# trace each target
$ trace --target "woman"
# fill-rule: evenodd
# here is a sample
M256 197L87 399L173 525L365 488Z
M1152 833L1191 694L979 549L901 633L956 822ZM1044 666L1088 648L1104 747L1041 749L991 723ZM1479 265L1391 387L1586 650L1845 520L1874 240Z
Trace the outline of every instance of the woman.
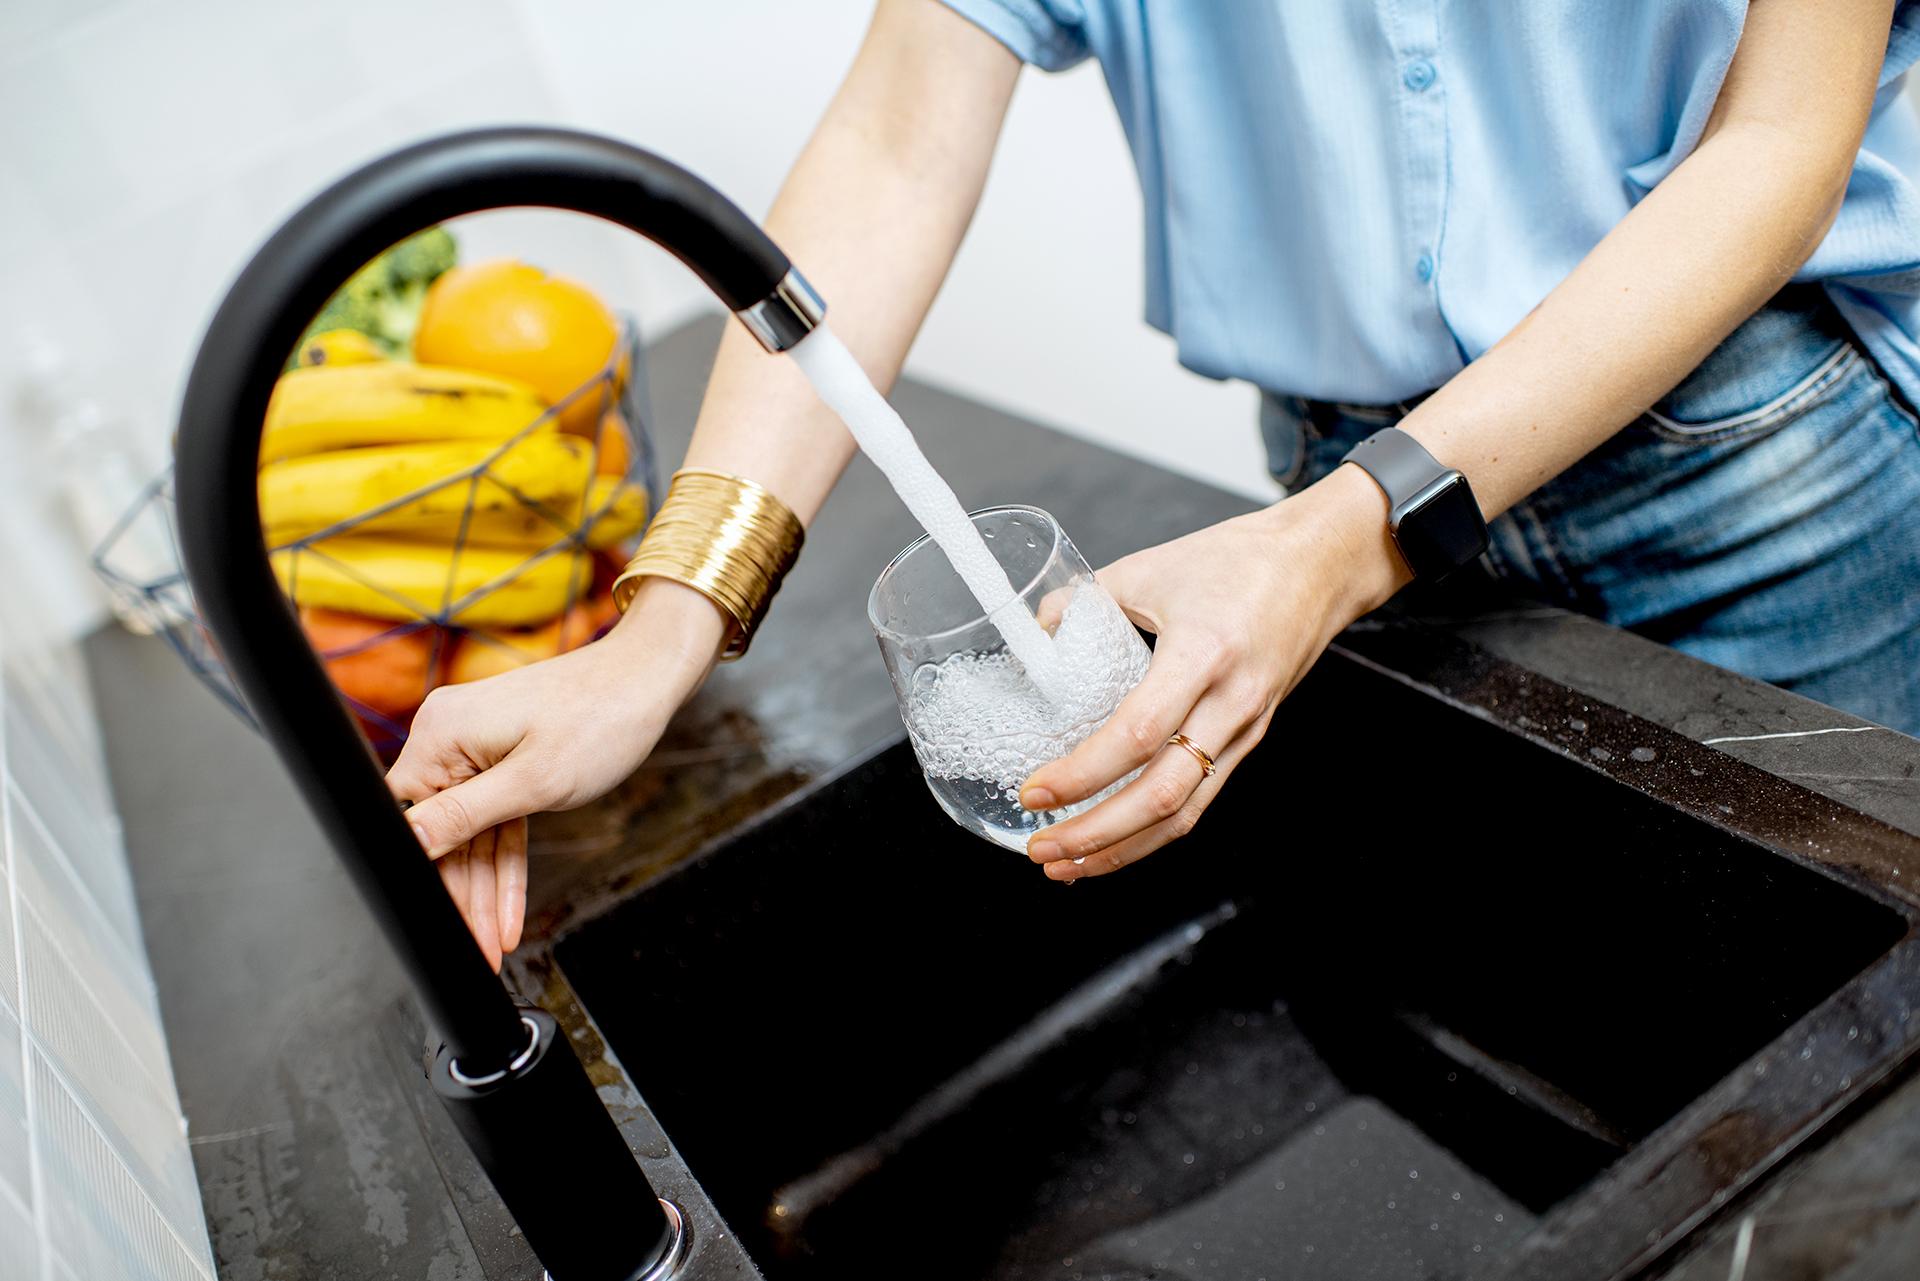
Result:
M1146 197L1150 322L1174 335L1190 368L1267 387L1261 424L1287 499L1107 566L1101 581L1158 643L1150 673L1101 732L1027 781L1021 800L1036 810L1075 802L1145 764L1141 779L1091 811L1036 834L1029 855L1060 881L1117 870L1188 831L1332 636L1410 581L1472 559L1488 520L1486 567L1530 591L1911 732L1920 729L1920 355L1920 197L1920 129L1898 90L1920 47L1920 13L1890 0L1780 0L1483 6L1356 0L1188 5L1086 0L881 0L861 52L769 216L767 227L833 303L835 328L880 387L892 384L973 212L1022 60L1053 69L1097 55L1131 140ZM527 813L584 804L630 774L741 627L670 571L640 578L623 622L585 650L428 699L390 779L495 964L522 929ZM813 518L854 447L793 368L732 331L723 343L686 464L761 484L779 520ZM1407 487L1465 497L1443 529Z

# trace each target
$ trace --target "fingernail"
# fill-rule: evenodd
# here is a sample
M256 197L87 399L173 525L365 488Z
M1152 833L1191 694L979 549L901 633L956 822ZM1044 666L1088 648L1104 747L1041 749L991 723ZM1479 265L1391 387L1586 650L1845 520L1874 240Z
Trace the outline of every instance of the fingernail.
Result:
M1040 839L1031 842L1028 847L1030 859L1042 863L1056 860L1062 856L1063 850L1057 841Z
M410 827L418 842L425 851L430 849L429 837L423 826L413 822Z
M1022 791L1020 798L1022 806L1031 811L1049 810L1057 807L1057 800L1053 793L1046 788L1029 786Z

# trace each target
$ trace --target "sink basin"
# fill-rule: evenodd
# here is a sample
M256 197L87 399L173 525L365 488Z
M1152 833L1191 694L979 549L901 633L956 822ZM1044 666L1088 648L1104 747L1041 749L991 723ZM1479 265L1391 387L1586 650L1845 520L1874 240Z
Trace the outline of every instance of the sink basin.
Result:
M1702 787L1753 785L1733 762L1607 707L1591 710L1592 734L1643 743L1630 760L1656 787L1601 767L1593 754L1410 685L1345 652L1329 656L1295 695L1191 838L1120 874L1066 886L953 826L936 808L904 743L891 744L577 929L556 945L557 963L708 1193L769 1277L1362 1277L1626 1275L1652 1258L1870 1086L1912 1048L1913 914L1900 898L1740 829ZM1386 750L1381 723L1409 748ZM1705 798L1676 805L1661 787Z

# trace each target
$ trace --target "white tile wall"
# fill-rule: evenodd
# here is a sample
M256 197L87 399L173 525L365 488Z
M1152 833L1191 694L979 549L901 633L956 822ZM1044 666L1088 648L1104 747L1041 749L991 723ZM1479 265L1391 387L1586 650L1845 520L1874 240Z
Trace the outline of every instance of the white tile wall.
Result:
M509 0L340 0L322 8L221 0L0 0L0 272L9 302L0 324L0 862L0 1281L193 1281L215 1275L198 1190L83 672L70 639L92 609L81 540L70 533L45 461L45 422L29 420L13 397L33 337L53 342L79 365L96 400L162 451L185 369L205 320L230 278L269 231L315 189L369 157L424 135L489 122L559 118ZM519 251L555 269L589 275L625 307L632 238L558 215L496 214L465 230L471 256Z
M213 1268L200 1200L98 742L84 678L71 643L51 638L15 613L0 621L0 1281L212 1278Z

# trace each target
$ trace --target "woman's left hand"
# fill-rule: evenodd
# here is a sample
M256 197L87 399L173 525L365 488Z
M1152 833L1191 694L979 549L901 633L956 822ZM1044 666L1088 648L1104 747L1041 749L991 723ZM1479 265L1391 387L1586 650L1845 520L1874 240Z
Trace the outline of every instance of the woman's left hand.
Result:
M1145 771L1124 789L1087 812L1041 830L1028 843L1029 856L1053 879L1068 881L1118 870L1190 831L1231 773L1263 736L1276 708L1342 628L1386 599L1410 577L1386 533L1386 500L1358 468L1339 467L1321 482L1260 512L1239 517L1121 559L1099 572L1097 578L1136 624L1158 637L1149 672L1104 725L1070 754L1037 770L1024 784L1020 801L1030 810L1054 809L1095 795L1144 764ZM1208 778L1197 755L1168 742L1178 732L1212 755L1217 770Z

